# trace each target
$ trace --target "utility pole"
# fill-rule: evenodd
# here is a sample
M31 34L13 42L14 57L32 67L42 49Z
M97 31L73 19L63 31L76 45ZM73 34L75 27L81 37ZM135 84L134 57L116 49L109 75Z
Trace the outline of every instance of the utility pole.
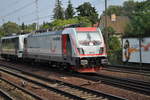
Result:
M39 30L39 11L38 4L38 0L35 0L36 10L37 21L36 26L36 30Z
M140 66L142 71L142 47L141 49L142 45L141 47L142 43L142 38L140 33L139 42L139 49L140 61Z
M105 41L107 50L108 52L109 47L108 42L108 38L107 25L107 13L106 15L107 7L107 0L105 0L105 29L104 27L105 31L105 36L104 34L105 37Z

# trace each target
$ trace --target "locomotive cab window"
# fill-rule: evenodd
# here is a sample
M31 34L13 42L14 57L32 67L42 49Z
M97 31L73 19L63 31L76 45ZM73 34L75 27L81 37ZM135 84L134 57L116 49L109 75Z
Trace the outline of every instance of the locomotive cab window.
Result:
M19 40L18 38L15 38L11 39L6 39L2 40L2 44L4 44L1 46L5 49L18 49L19 48L18 44Z
M78 32L77 34L77 38L79 45L84 46L95 46L100 45L101 41L101 38L99 33L97 32Z

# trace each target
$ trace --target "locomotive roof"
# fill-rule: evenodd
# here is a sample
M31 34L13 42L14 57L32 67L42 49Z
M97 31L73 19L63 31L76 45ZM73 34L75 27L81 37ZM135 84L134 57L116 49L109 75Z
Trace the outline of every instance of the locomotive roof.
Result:
M62 31L54 31L52 32L44 32L33 34L29 35L32 36L39 36L52 34L62 34Z
M18 37L23 36L29 35L28 34L24 34L22 35L14 35L2 37L1 39L9 39Z
M29 35L30 36L40 36L54 34L67 34L65 33L69 34L72 33L72 30L80 32L87 31L97 31L97 28L95 27L78 27L74 28L65 28L64 30L58 31L51 31L38 33Z

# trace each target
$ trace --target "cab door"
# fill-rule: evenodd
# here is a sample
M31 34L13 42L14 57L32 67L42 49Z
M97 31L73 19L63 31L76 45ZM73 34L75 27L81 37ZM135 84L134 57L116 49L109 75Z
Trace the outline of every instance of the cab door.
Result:
M62 37L62 53L64 58L71 58L72 56L72 49L71 42L70 38L68 34L63 34Z

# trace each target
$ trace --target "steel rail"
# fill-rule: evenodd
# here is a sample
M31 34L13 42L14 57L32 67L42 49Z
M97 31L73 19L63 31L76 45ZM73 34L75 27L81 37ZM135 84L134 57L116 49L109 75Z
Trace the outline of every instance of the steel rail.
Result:
M113 85L118 87L127 89L132 90L136 92L137 92L148 95L150 94L150 84L149 82L141 81L133 79L123 78L111 76L100 74L96 74L96 73L94 74L91 73L87 74L81 74L77 76L81 77L94 81L101 81L106 84Z
M19 73L16 73L3 69L0 68L0 70L4 72L12 75L18 77L27 81L38 85L50 90L60 94L63 95L64 95L70 98L77 100L85 100L75 95L68 93L64 91L62 91L53 87L51 87L49 86L34 80L28 78L18 74ZM41 100L45 100L47 99L43 99Z
M137 70L150 71L150 68L145 66L140 66L134 65L130 66L132 65L128 66L130 65L124 65L110 64L106 64L108 65L103 65L107 67L107 66L110 67L123 68L128 69ZM149 66L148 64L147 66Z
M103 65L103 69L105 70L119 72L123 72L127 73L138 74L148 76L150 76L150 68L143 67L137 66L132 66L118 65Z
M16 100L6 92L4 90L0 89L0 95L7 99L8 100Z
M135 74L139 75L148 76L149 77L150 76L150 72L146 72L146 73L138 71L134 71L125 69L117 68L103 68L103 70L115 72L127 73L131 74Z
M8 80L1 77L0 76L0 80L4 81L9 84L15 87L28 94L38 100L48 100L45 98L43 98L36 94L24 88L23 88L20 86Z
M59 83L59 84L67 86L81 91L90 93L99 97L108 98L110 100L127 100L125 99L120 97L105 93L98 91L93 90L85 88L75 85L68 83L58 80L47 78L42 76L27 72L23 71L24 70L17 69L8 65L6 66L7 65L3 65L3 66L14 69L15 70L19 71L24 74L28 75L32 77L34 77L38 79L42 80L46 82L52 82ZM54 87L50 87L43 85L45 84L38 83L37 81L31 80L22 76L17 75L15 76L20 77L30 82L38 84L42 86L50 89ZM2 70L10 74L15 74L13 72L9 72L5 70ZM64 91L61 91L60 93L64 95ZM80 98L75 98L78 100L82 100L80 99L82 98L78 99ZM54 90L56 91L56 89L51 89ZM70 96L68 97L72 97L74 96ZM83 100L85 100L85 99L81 99ZM57 92L59 92L58 90Z

